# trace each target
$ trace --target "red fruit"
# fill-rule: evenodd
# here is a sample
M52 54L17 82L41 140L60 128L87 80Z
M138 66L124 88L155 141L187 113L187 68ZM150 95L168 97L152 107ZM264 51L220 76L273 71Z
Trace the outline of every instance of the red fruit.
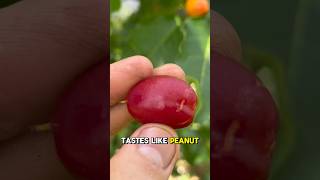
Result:
M272 97L267 90L256 77L256 75L250 72L237 62L214 52L213 55L213 75L211 80L212 84L211 94L212 98L212 110L213 116L211 134L212 149L211 160L211 172L213 179L220 180L267 180L271 157L275 143L277 123L277 109Z
M62 97L55 117L52 123L57 152L60 158L67 169L79 179L99 180L108 178L107 167L109 159L108 158L109 128L107 102L108 97L107 88L107 69L108 65L106 61L93 68L73 82L74 83L67 90Z
M167 76L153 76L143 80L133 87L129 93L127 97L127 106L129 111L133 117L142 123L159 123L167 125L173 128L182 128L187 126L192 123L195 112L197 101L197 96L193 89L184 81L173 77Z

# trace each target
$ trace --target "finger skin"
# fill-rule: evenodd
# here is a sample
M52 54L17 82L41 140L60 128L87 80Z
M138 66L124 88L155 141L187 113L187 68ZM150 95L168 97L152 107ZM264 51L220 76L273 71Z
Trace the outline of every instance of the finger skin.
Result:
M141 56L134 56L114 63L110 65L110 105L112 106L118 103L125 98L127 94L131 87L135 85L136 83L145 78L152 75L153 71L153 66L149 59L145 57Z
M127 109L127 105L125 104L119 104L111 108L110 117L110 134L111 136L114 135L128 124L132 118L132 117L128 111Z
M175 64L166 64L164 65L154 69L154 75L165 75L172 76L178 78L182 80L185 80L185 74L182 68L179 66Z
M110 115L110 134L113 135L127 125L132 118L127 109L127 105L125 104L119 104L111 108ZM175 77L180 79L185 80L185 74L181 67L175 64L165 64L165 65L155 68L153 72L153 75L167 75Z
M31 124L41 123L48 120L56 99L64 87L78 75L85 71L86 69L102 60L107 60L106 47L107 43L106 22L106 7L107 1L103 0L57 0L53 1L31 0L25 0L8 7L0 10L0 82L1 86L0 93L0 141L16 135L25 129L25 127Z
M179 145L174 145L176 146L174 154L170 163L167 167L163 169L156 166L142 156L137 152L138 144L126 144L113 156L110 162L110 178L113 180L131 179L132 180L148 179L157 180L167 180L172 172L176 161L179 157L179 153L180 149ZM158 127L166 129L173 137L177 135L173 130L168 127L162 125L156 124L146 124L141 127L132 134L132 137L138 137L138 136L142 130L148 127Z
M54 144L52 134L49 132L29 132L24 136L11 139L10 141L4 142L1 144L0 153L0 167L1 171L0 175L0 179L4 180L8 180L12 179L17 180L60 180L74 180L70 175L64 168L60 162L54 150Z

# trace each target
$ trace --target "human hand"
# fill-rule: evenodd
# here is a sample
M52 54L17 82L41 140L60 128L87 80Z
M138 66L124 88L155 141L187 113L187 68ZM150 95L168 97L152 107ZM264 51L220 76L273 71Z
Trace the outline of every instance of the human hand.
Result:
M149 144L142 145L136 144L127 144L122 146L112 158L110 162L110 176L112 180L133 179L142 179L167 180L170 175L179 156L179 145L173 144L163 144L159 145ZM116 134L121 129L130 121L131 117L127 110L126 104L118 103L123 100L124 100L131 87L141 80L152 75L168 75L176 77L185 81L185 75L183 71L179 66L172 64L167 64L154 69L150 61L144 57L138 56L134 56L110 65L110 130L111 135ZM157 124L147 124L142 126L133 133L131 137L171 137L176 136L174 130L166 126Z
M91 66L106 58L107 43L106 38L106 11L107 1L101 0L87 1L83 0L53 1L26 0L0 10L0 82L1 86L0 95L0 164L1 171L0 179L72 179L68 172L64 169L56 154L51 131L41 132L29 132L31 126L49 122L55 101L66 85ZM173 75L179 71L172 70ZM21 171L25 173L15 173Z

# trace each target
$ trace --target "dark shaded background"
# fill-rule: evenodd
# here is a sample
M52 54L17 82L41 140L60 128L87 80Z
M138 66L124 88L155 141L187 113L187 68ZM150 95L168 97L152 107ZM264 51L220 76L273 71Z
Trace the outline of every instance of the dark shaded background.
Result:
M320 120L319 116L320 108L319 104L320 98L320 74L319 70L320 64L320 58L318 58L318 53L320 49L320 20L320 1L312 0L284 0L280 1L274 0L265 1L245 0L240 1L236 0L214 1L214 9L226 17L234 26L238 32L243 44L244 57L246 65L255 71L272 92L277 102L280 109L281 116L277 147L272 168L272 180L320 180L320 145L319 141L320 133Z

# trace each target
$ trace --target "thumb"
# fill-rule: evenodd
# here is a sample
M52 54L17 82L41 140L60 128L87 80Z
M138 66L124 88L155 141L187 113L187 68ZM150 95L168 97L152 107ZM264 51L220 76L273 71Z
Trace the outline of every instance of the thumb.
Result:
M150 144L150 141L146 144L127 144L123 145L121 149L112 157L110 164L110 176L112 180L121 180L126 179L135 180L139 180L143 179L148 180L150 179L155 180L166 180L168 179L179 156L179 145L175 144ZM169 127L157 124L146 124L141 127L133 133L132 137L145 137L149 138L149 141L153 137L176 137L176 133Z

